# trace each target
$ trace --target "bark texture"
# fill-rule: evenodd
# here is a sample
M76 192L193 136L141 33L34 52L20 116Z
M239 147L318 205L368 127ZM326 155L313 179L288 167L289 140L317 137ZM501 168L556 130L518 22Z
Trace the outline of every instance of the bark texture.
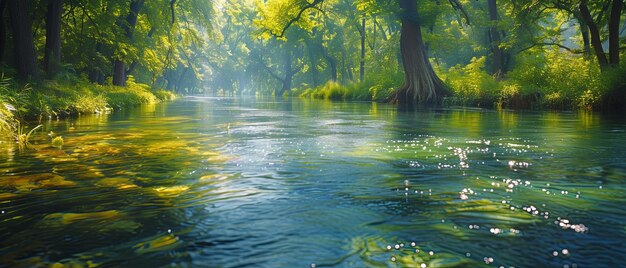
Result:
M492 74L499 78L506 73L506 59L505 54L503 50L500 46L501 42L501 35L499 30L497 26L497 22L499 21L497 5L496 0L488 0L489 17L492 24L489 30L490 47L493 54Z
M31 15L29 9L30 0L8 0L9 11L12 31L15 54L15 65L18 75L22 79L39 79L39 71L37 65L37 61L35 48L33 40L33 36Z
M44 60L44 64L48 77L52 78L59 72L61 59L61 26L62 4L62 0L48 0L48 7L46 17L46 39Z
M440 78L436 75L426 54L419 22L416 0L400 0L401 14L401 29L400 46L405 77L404 85L396 91L391 101L400 105L409 106L420 104L426 105L439 103L443 96L447 94L446 88Z
M613 0L612 2L608 28L609 28L609 63L613 66L618 66L620 58L620 36L620 21L622 10L624 5L623 0Z
M608 65L608 60L602 46L602 42L600 36L600 32L598 26L593 19L587 5L588 1L584 0L580 3L579 7L582 17L586 22L590 32L591 38L591 43L593 47L594 52L601 68L603 71Z

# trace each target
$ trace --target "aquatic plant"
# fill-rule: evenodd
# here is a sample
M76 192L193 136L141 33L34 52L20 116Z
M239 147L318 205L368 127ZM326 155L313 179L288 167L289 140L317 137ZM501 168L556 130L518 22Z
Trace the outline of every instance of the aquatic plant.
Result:
M55 147L59 148L59 149L64 145L64 141L62 137L60 136L56 136L58 137L53 138L52 142L52 146Z
M23 126L18 120L17 132L15 135L15 139L18 146L19 150L24 150L30 147L30 138L33 133L38 129L42 127L44 125L39 125L30 130L30 131L26 132L26 126Z

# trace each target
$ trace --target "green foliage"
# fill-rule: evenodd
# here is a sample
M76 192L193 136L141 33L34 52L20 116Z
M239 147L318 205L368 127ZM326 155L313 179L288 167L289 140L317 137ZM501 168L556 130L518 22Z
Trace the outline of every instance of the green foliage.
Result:
M492 107L496 101L496 97L501 88L501 86L496 79L485 71L485 67L486 57L473 58L469 64L465 66L458 65L451 68L447 74L445 82L451 87L454 96L448 100L450 104L461 105L469 105L481 107Z
M152 92L159 101L171 101L176 99L176 94L173 93L173 92L161 89L159 89Z
M77 95L73 101L73 108L80 114L107 113L110 109L108 105L107 97L102 93L97 94Z
M516 84L520 88L519 95L524 96L535 95L539 106L554 109L584 109L589 110L597 106L601 95L605 92L607 87L603 83L604 79L597 64L580 56L560 53L556 51L550 51L542 57L534 55L520 55L518 66L507 77Z
M152 93L147 85L135 83L132 79L129 79L126 87L104 86L97 87L97 91L103 94L106 98L109 104L116 108L120 108L144 104L154 104L159 102L159 99Z

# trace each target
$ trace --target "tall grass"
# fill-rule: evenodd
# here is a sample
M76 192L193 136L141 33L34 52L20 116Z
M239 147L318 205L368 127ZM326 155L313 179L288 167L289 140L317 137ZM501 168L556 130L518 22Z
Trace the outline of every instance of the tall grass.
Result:
M315 99L338 100L376 101L383 101L389 98L395 89L400 86L403 78L401 74L395 72L393 73L384 73L371 75L361 82L350 82L346 84L341 84L334 81L330 81L323 85L316 88L307 89L298 96L305 98L309 97Z
M152 91L147 85L135 83L133 79L129 79L127 87L119 87L104 85L96 85L77 78L43 82L34 86L17 84L3 75L0 78L0 138L15 140L19 137L27 138L26 133L21 133L21 123L30 120L40 120L50 117L64 117L76 114L108 113L112 110L142 104L152 104L162 101L173 100L176 96L169 91L161 90Z

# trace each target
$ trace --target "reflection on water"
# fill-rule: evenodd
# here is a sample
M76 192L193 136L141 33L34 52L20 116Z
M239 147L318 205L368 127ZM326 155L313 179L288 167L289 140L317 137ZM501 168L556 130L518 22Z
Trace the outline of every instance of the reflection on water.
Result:
M43 130L32 137L33 149L22 153L4 145L0 158L0 266L137 266L150 267L168 265L223 267L468 267L491 266L613 267L623 265L626 217L623 212L626 171L626 123L587 113L533 113L453 109L402 113L385 104L187 98L176 102L121 111L111 115L85 116L69 121L48 121ZM66 142L61 148L51 147L51 139L61 135Z

